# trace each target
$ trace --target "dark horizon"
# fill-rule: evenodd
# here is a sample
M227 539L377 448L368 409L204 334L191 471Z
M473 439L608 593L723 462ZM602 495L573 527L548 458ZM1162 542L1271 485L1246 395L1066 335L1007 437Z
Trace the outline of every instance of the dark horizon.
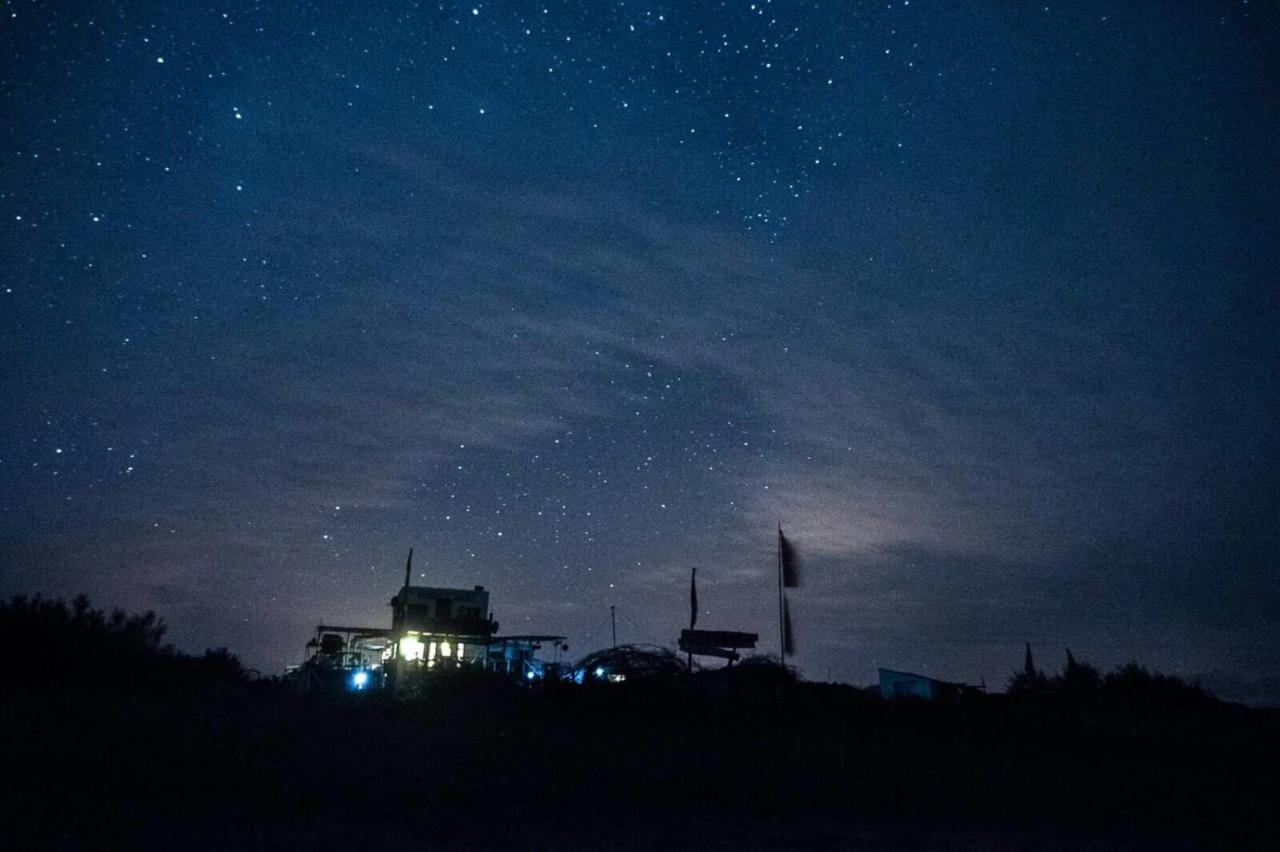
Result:
M321 622L384 624L411 544L419 583L489 589L501 631L567 633L575 657L609 643L609 604L619 605L619 640L673 644L688 619L688 570L698 567L700 627L759 631L764 652L776 653L775 535L780 522L802 552L806 584L791 596L800 667L810 679L871 683L877 665L1001 688L1030 641L1043 668L1060 667L1065 650L1104 669L1131 661L1202 682L1223 698L1280 705L1279 300L1280 18L1274 5L1234 2L962 8L927 2L796 4L482 3L316 10L304 4L13 9L0 24L0 260L0 389L0 594L89 595L97 605L159 612L182 649L227 646L265 674L283 671Z

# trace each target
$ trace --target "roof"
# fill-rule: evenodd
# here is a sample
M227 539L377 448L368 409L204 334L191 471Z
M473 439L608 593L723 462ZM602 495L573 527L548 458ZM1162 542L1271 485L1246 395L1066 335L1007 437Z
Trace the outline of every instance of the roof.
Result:
M882 668L877 668L880 675L886 674L919 679L926 680L939 685L960 688L973 688L971 685L959 682L952 682L943 680L920 674Z
M417 586L409 585L407 589L409 600L445 598L458 599L472 598L489 595L488 591L482 586L466 589L458 588ZM405 592L406 588L402 586L396 593L395 599Z

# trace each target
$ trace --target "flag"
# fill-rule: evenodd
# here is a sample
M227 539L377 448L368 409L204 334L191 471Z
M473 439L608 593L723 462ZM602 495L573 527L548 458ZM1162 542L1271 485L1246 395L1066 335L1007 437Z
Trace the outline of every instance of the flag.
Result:
M690 621L690 630L694 629L696 625L698 610L698 601L696 587L696 568L693 568L691 574L690 601L691 610Z
M784 597L783 606L783 649L784 661L786 655L795 653L796 649L788 603Z
M800 585L799 561L796 549L793 543L787 539L779 527L778 535L781 571L782 575L782 583L785 588L794 588Z

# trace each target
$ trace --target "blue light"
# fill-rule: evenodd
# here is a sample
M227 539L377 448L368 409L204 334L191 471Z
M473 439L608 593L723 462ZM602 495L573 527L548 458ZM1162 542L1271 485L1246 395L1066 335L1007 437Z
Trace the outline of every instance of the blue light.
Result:
M602 667L598 667L594 670L594 674L596 678L603 678L605 674L605 669Z
M354 673L352 677L352 684L354 688L358 690L362 689L368 684L369 678L369 672L361 670Z
M526 672L526 677L529 681L535 679L535 673L532 669Z

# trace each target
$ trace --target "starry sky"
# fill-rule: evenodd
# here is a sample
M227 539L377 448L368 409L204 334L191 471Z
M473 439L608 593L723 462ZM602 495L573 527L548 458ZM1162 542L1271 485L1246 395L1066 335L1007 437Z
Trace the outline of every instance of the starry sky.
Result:
M609 643L609 604L617 604L619 640L671 644L688 618L688 569L699 567L700 627L755 630L776 654L776 528L780 522L803 555L806 585L791 594L801 670L811 678L870 683L876 665L1001 686L1031 641L1044 665L1058 667L1065 647L1105 668L1134 658L1243 700L1280 702L1278 298L1280 279L1280 9L1264 2L648 2L442 3L6 2L0 39L0 593L88 594L101 605L160 611L179 647L228 646L268 674L298 660L316 622L385 625L410 544L419 584L489 587L502 632L565 632L576 655Z

